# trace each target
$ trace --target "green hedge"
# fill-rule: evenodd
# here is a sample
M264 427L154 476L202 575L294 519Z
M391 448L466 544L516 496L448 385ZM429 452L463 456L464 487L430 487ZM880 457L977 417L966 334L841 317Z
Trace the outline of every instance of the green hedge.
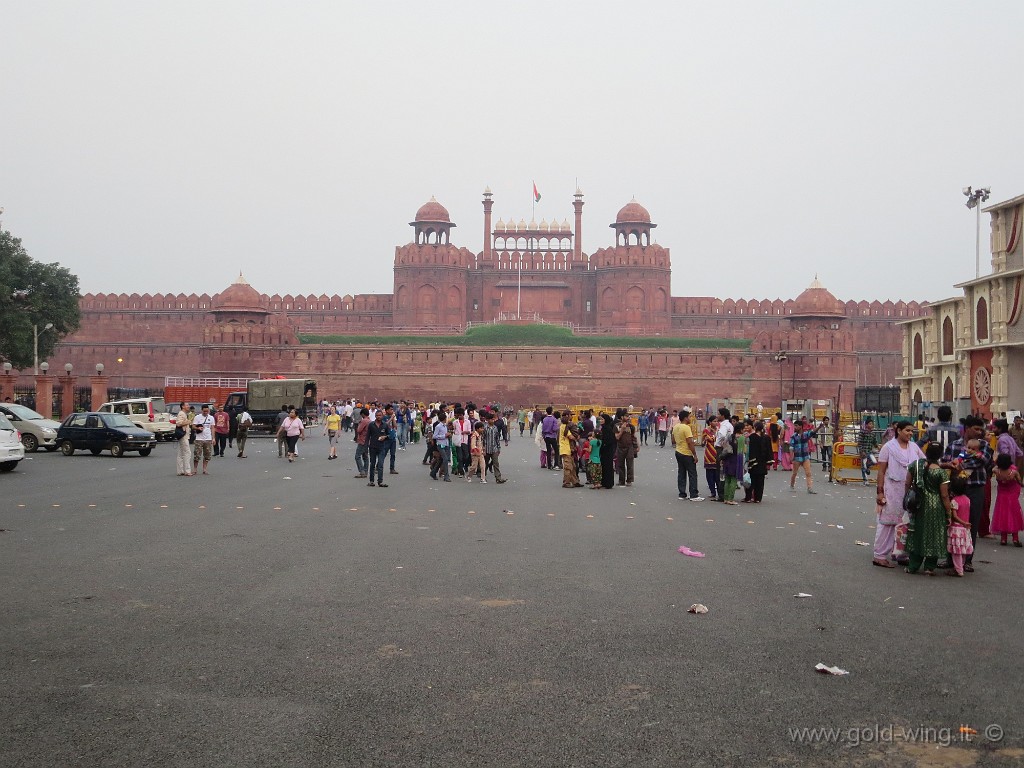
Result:
M568 327L539 324L527 325L511 325L496 324L474 327L461 336L377 335L323 335L299 334L301 344L326 344L386 346L402 345L452 347L560 346L583 348L620 347L625 348L701 349L749 349L751 341L746 339L609 336L599 335L575 336Z

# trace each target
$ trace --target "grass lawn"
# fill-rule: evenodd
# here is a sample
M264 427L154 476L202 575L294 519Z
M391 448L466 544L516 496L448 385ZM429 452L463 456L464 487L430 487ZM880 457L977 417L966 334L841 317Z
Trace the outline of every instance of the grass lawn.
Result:
M465 335L455 336L387 335L321 335L299 334L301 344L335 344L384 346L403 345L449 347L560 346L583 348L605 348L610 347L680 349L749 349L751 341L747 339L614 336L575 336L570 328L542 324L524 325L494 325L472 327Z

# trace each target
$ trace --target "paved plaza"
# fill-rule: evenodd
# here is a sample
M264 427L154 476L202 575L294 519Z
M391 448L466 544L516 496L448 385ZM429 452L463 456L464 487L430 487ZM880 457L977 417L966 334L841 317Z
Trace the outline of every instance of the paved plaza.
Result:
M370 488L356 478L348 440L339 461L326 461L326 443L315 429L293 465L278 458L270 439L250 440L249 459L216 458L209 477L175 477L173 446L161 445L149 458L36 453L0 481L0 557L3 592L0 764L7 766L749 766L771 765L1006 766L1024 764L1020 613L1024 550L980 541L973 576L929 578L870 566L874 518L870 488L818 484L819 494L791 493L783 473L769 473L764 504L731 506L677 500L673 450L644 447L637 462L637 486L608 492L561 489L561 474L540 469L533 440L515 437L501 456L507 485L430 481L418 447L401 453L389 488ZM850 671L846 677L815 672L818 662ZM702 560L677 553L681 545L706 553ZM696 602L709 607L703 616L686 612Z

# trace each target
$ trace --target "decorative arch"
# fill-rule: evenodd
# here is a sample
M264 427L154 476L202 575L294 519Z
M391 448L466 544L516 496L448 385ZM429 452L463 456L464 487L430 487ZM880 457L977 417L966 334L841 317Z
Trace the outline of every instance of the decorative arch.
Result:
M655 311L662 312L666 310L668 305L668 299L667 292L662 288L657 288L654 294L653 302Z
M913 398L913 402L918 404L923 401L923 397L920 389L916 389L914 393Z
M644 290L639 286L634 285L628 289L625 295L625 308L628 310L637 310L644 311L646 308L646 296Z
M923 343L921 333L915 333L913 341L912 364L913 370L921 370L923 367Z
M947 315L943 320L942 329L942 352L943 356L952 356L954 353L954 335L953 326L951 318Z
M602 291L601 298L601 310L618 310L618 298L615 289L611 287L607 287Z
M408 303L409 291L405 285L400 285L396 294L396 305L398 309L408 309Z
M432 285L424 285L419 290L417 299L417 308L423 310L437 310L437 291Z
M943 400L949 402L954 399L954 391L952 377L946 377L943 386Z
M447 307L450 309L460 309L462 305L462 295L460 290L456 285L451 285L448 290L447 295Z
M983 341L989 339L989 327L987 303L985 297L980 297L977 302L976 307L976 337L978 341Z

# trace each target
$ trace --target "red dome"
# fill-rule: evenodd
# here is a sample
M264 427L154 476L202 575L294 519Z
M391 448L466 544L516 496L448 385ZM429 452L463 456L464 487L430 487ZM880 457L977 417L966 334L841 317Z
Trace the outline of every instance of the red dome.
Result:
M646 208L640 204L634 199L618 211L616 218L616 224L627 223L642 223L651 224L651 215Z
M216 295L213 299L212 305L214 310L243 311L265 311L262 302L262 297L252 286L248 284L240 273L238 279L224 291Z
M816 317L845 315L844 305L819 282L816 276L811 285L794 300L791 316L812 316Z
M414 219L415 222L439 222L450 223L449 211L432 196L431 199L417 210Z

